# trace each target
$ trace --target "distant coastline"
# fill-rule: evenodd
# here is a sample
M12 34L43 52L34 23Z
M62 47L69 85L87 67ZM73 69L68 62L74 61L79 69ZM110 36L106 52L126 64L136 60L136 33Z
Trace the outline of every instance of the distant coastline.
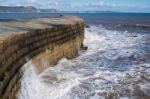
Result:
M57 9L48 8L44 8L42 9L31 6L0 6L0 13L90 13L88 14L92 13L90 14L95 13L105 13L103 14L107 13L105 14L109 13L107 14L112 13L132 13L136 14L141 13L146 14L150 14L150 13L146 12L126 12L112 11L107 10L109 11L105 10L107 11L98 11L100 10L92 11L60 11Z
M48 13L53 13L60 12L56 9L39 9L35 7L31 6L25 6L27 7L21 6L0 6L0 13L25 13L38 12L45 13L43 12Z

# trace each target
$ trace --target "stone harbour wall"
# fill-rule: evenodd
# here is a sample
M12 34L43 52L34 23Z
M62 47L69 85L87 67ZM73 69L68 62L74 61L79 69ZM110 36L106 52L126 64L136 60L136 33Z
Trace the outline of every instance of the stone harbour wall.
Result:
M42 63L43 59L47 64L55 64L59 61L58 60L64 57L67 58L73 58L78 52L78 51L82 45L84 37L84 24L83 20L77 17L71 16L67 16L63 17L64 16L57 18L49 18L26 20L22 21L6 22L0 22L0 25L2 25L0 36L0 99L16 99L16 95L20 87L20 83L22 75L23 75L23 71L21 71L22 66L30 59L32 59L34 64L35 64L40 72L47 68ZM7 24L9 23L13 23L15 24L7 25ZM32 23L32 24L29 28L28 25ZM15 25L18 23L20 25ZM13 31L13 33L10 32Z

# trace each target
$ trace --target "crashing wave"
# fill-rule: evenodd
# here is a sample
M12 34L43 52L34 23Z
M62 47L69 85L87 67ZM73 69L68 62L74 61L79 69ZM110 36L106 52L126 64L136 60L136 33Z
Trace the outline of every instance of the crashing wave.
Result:
M150 25L137 24L121 24L114 26L117 28L121 27L130 28L137 28L146 29L150 29Z
M57 65L46 70L40 74L37 73L34 65L30 62L26 64L26 68L25 73L21 82L21 89L18 95L18 99L139 99L150 99L150 93L149 95L150 89L150 57L148 57L149 54L150 53L140 48L142 48L149 45L144 45L145 43L150 45L146 38L149 37L145 34L131 33L127 31L120 31L108 30L101 26L90 26L92 27L85 30L85 37L84 44L88 46L88 50L85 52L80 52L80 56L76 58L71 60L63 59L59 61Z

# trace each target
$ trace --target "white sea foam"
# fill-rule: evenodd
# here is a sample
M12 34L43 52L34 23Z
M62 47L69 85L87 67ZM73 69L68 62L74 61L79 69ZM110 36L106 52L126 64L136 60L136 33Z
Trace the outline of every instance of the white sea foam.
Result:
M144 45L146 36L145 34L131 33L127 31L122 32L118 31L108 30L103 27L99 26L91 26L91 28L85 30L85 39L84 44L88 46L88 50L85 52L81 52L79 57L71 60L63 59L60 60L57 65L46 70L40 74L37 73L35 66L31 62L27 63L24 67L26 67L25 73L21 82L21 89L18 95L18 99L126 99L147 98L150 94L150 63L148 60L150 56L145 50L141 49Z

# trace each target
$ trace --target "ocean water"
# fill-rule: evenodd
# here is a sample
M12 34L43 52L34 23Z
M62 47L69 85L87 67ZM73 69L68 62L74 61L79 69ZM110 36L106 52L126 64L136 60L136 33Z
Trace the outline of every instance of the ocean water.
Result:
M120 14L72 14L77 15L85 19L86 23L90 25L90 28L85 28L85 36L84 45L88 46L88 51L79 51L79 56L73 59L69 60L65 58L61 59L55 67L51 67L39 74L38 73L35 66L30 61L24 65L22 69L25 72L21 81L21 88L17 96L20 99L150 99L150 14Z

